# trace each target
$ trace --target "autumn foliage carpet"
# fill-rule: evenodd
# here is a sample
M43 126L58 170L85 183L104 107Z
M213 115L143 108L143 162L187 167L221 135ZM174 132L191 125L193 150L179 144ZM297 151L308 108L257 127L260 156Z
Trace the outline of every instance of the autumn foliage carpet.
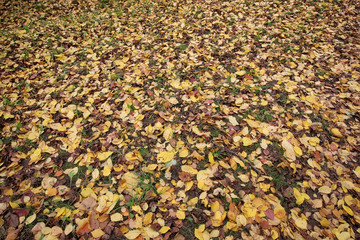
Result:
M360 3L349 0L289 1L133 0L124 1L106 0L94 1L74 0L14 1L0 0L0 239L103 239L174 239L178 240L241 239L339 239L360 239L360 59Z

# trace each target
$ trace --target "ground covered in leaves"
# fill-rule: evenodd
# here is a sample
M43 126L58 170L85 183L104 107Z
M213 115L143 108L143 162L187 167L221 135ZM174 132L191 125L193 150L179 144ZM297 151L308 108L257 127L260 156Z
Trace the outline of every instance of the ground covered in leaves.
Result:
M0 46L0 130L0 238L15 239L205 239L360 239L360 169L359 165L360 117L359 5L354 1L209 1L160 1L81 1L3 1L1 5Z

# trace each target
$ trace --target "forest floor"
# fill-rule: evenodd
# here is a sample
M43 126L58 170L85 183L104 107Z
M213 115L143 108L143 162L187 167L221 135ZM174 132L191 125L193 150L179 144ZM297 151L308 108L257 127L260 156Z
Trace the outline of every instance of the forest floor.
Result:
M89 1L78 0L12 1L1 0L0 9L0 233L0 239L174 239L178 240L239 239L360 239L360 9L357 1L324 0L318 1L283 1L137 0L119 1L111 0Z

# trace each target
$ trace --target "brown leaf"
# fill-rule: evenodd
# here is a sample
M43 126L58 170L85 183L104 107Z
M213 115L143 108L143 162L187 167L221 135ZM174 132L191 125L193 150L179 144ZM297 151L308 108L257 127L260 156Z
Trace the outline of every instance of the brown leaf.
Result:
M274 214L273 210L269 209L268 208L265 212L265 214L269 219L273 220L274 218Z
M17 215L10 213L9 213L5 216L6 222L7 223L9 227L13 227L16 228L18 226L19 222L19 217Z
M7 236L5 240L13 240L17 239L18 235L21 230L22 229L15 229L11 227L11 228L8 229Z
M81 225L77 231L78 234L83 235L87 233L90 233L91 231L90 225L88 220L87 222L86 222L82 225Z
M95 199L92 197L88 197L84 199L81 203L79 207L79 209L85 212L89 212L94 209L97 203Z
M193 177L192 176L190 173L186 172L179 172L179 179L180 177L181 181L186 182L191 181Z
M18 217L27 216L29 214L30 210L30 209L19 208L15 208L14 210L13 208L13 213L17 215Z
M173 239L174 240L185 240L185 237L179 233L177 233Z
M89 221L90 227L91 229L95 229L99 228L99 222L96 218L95 220L96 214L94 210L93 213L92 211L89 217Z

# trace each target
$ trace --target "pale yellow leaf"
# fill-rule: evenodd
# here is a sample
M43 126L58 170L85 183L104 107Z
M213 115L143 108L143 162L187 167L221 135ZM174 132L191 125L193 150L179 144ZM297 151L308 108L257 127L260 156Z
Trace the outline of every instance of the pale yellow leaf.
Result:
M291 210L291 216L293 219L295 223L295 225L301 229L302 229L306 230L307 228L307 220L303 217L298 216L297 212L295 210Z
M72 224L70 223L68 225L67 223L67 227L66 225L64 232L66 236L67 235L70 234L73 230L74 228Z
M163 134L163 135L165 139L166 140L170 140L173 134L173 130L169 127L165 127Z
M98 238L105 234L100 228L96 228L98 229L93 230L91 233L94 238Z
M239 124L234 116L229 116L229 122L234 126L240 125Z
M326 186L323 186L321 187L317 190L321 193L326 194L330 194L332 191L330 187Z
M161 234L150 227L146 227L145 226L144 231L148 237L153 238L155 238L159 236Z
M288 161L295 161L296 159L296 157L294 149L290 142L286 140L283 140L282 142L282 146L285 150L285 153L284 154Z
M141 231L139 230L133 230L129 231L129 232L125 234L125 237L131 240L137 238L141 233Z
M25 222L27 225L32 223L36 218L36 213L34 213L34 214L28 217Z
M118 213L115 213L111 215L110 218L112 222L116 222L123 221L123 217L122 214Z

